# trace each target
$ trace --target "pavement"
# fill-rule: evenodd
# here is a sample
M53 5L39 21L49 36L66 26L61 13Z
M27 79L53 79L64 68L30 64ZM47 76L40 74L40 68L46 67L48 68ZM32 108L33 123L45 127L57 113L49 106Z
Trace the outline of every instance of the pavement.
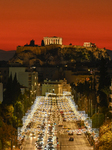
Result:
M74 141L69 141L69 137L71 137L71 135L69 135L66 133L62 134L60 134L58 135L59 141L59 145L58 150L70 150L68 149L73 150L93 150L93 149L92 145L91 147L88 141L83 133L81 135L73 134L72 136L74 139ZM70 123L64 122L65 125L73 129L77 129L77 127L76 123Z
M68 132L64 132L64 134L57 134L58 139L59 143L59 144L56 148L56 150L93 150L93 146L90 146L90 145L87 139L86 140L86 136L82 133L82 135L78 135L74 134L72 137L74 138L74 141L69 141L69 137L71 136L66 133ZM29 137L25 138L25 140L23 144L23 149L21 150L36 150L35 144L36 138L34 137ZM76 123L70 123L64 122L64 125L71 127L73 129L77 129L77 127ZM56 130L58 131L63 128L59 127L56 127Z

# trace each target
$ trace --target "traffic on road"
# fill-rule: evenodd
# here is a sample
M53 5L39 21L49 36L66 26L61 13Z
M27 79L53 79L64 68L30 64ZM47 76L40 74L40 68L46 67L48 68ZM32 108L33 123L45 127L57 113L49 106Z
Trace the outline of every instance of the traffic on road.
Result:
M53 94L50 95L45 97L40 97L38 101L38 103L32 114L30 113L31 117L24 122L24 125L20 132L19 131L18 138L19 144L21 149L26 150L26 149L43 150L69 150L67 149L74 150L79 150L77 149L84 150L89 150L94 148L88 143L88 142L84 134L84 129L78 127L76 123L77 118L76 114L71 106L67 97L62 95L58 96Z

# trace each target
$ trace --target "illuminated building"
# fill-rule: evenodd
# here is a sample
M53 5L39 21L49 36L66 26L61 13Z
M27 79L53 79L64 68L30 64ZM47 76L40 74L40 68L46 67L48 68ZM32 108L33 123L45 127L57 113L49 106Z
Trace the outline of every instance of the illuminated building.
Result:
M33 67L29 69L26 67L9 67L9 76L12 75L12 78L13 80L16 73L17 80L20 84L20 85L24 86L28 89L30 90L31 94L36 96L37 91L38 77L38 72L34 71L34 68Z
M44 43L45 45L56 44L62 45L62 38L60 37L53 36L55 37L44 37Z
M42 84L42 95L46 95L44 94L49 93L62 94L64 90L65 91L66 91L70 92L71 90L70 84L67 84L67 80L63 79L65 80L61 80L57 81L58 80L54 81L48 80L44 80L44 84Z
M94 43L88 42L84 42L83 46L86 47L96 47L96 44Z

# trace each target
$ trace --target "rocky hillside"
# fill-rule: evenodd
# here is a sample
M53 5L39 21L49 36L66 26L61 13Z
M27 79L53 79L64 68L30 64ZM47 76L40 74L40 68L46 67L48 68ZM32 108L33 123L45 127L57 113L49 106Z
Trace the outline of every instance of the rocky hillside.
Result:
M70 45L66 46L62 45L64 46L49 45L49 46L38 47L39 51L41 51L41 49L45 49L43 53L38 54L35 51L26 49L22 51L16 51L15 55L14 56L9 62L9 64L13 64L18 63L22 65L30 65L28 66L37 65L55 65L71 63L80 62L91 62L99 60L103 56L105 58L111 59L107 52L108 51L104 49L92 48L87 48L79 46L74 46Z

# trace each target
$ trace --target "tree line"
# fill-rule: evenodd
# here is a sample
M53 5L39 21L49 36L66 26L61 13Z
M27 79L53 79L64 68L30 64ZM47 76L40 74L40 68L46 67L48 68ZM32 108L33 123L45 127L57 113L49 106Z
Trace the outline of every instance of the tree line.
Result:
M110 89L111 82L111 78L108 72L108 69L109 63L106 59L102 58L98 67L99 71L99 75L98 73L99 79L99 83L96 83L95 77L93 80L92 77L87 81L86 79L84 83L79 82L76 87L76 85L72 83L72 88L75 92L74 93L74 100L77 105L79 110L85 110L86 114L92 119L92 128L99 128L100 133L98 142L96 146L96 150L99 149L104 150L108 150L112 149L112 115L110 112L110 108L108 107L110 99L110 97L109 97L111 92ZM98 88L96 90L96 84L98 84Z
M30 107L31 107L33 99L30 96L30 92L29 90L25 90L24 94L21 93L21 86L18 82L17 80L16 73L13 80L11 74L7 82L6 88L3 94L3 101L0 105L0 149L4 149L10 147L12 148L13 145L17 146L17 128L22 126L22 118Z

